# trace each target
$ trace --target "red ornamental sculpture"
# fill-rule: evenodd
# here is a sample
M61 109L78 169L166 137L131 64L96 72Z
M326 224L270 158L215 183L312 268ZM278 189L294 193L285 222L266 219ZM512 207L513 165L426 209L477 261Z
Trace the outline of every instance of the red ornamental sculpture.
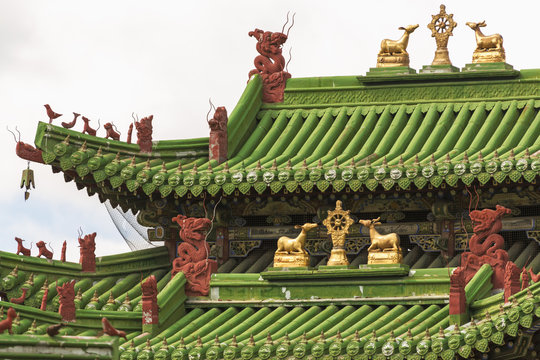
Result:
M17 243L17 251L16 253L17 255L21 254L24 256L30 256L31 254L31 248L29 249L24 247L22 243L24 240L20 238L16 237L15 236L15 240Z
M285 71L285 60L282 54L282 46L287 40L289 31L294 23L294 15L293 21L286 34L283 33L286 23L283 27L282 32L271 32L258 29L251 31L248 35L257 39L256 49L260 54L255 58L254 63L256 68L249 72L249 77L255 74L260 74L263 84L263 102L271 103L282 102L287 79L291 78L291 74Z
M210 128L209 147L209 160L216 160L221 163L227 160L228 145L227 126L228 121L227 110L223 107L218 107L214 113L214 117L210 120L208 122Z
M450 283L449 306L449 315L457 315L466 313L467 308L466 303L465 286L466 284L464 274L464 269L458 266L450 276Z
M504 285L504 298L505 302L509 302L509 297L513 295L521 290L520 276L521 272L519 268L512 262L508 261L505 266Z
M502 236L498 234L502 227L502 217L512 211L502 206L496 205L496 210L487 209L470 211L470 217L474 225L473 229L474 233L469 242L470 252L464 252L462 255L461 263L464 268L466 283L470 280L482 265L486 263L492 266L494 273L492 277L492 281L494 288L500 289L504 287L504 277L506 264L508 261L508 254L503 248L504 244L504 240Z
M172 276L179 272L183 272L187 280L186 289L186 295L193 296L208 295L210 287L210 278L212 271L216 271L217 261L208 259L210 251L209 246L205 240L207 232L211 225L211 221L206 218L188 218L182 215L178 215L171 220L178 223L180 227L179 235L183 241L178 247L178 256L173 262Z
M46 244L44 241L40 241L36 243L36 245L39 251L37 257L39 257L43 256L48 259L52 259L54 253L46 248Z
M65 283L61 286L56 286L57 291L59 295L59 314L61 315L62 321L70 322L75 321L75 314L76 310L74 301L75 295L74 287L76 280L74 280Z
M80 258L79 262L81 265L83 272L95 272L96 268L95 255L95 238L97 234L94 231L94 233L86 235L82 238L80 237L78 238L80 250Z
M153 129L152 125L153 115L143 118L139 121L135 121L135 127L137 131L137 136L138 138L137 143L139 146L141 152L150 153L152 150L152 135Z
M17 316L17 314L15 310L11 307L10 307L7 312L7 316L6 320L0 321L0 334L1 334L6 330L8 330L9 334L13 334L12 329L12 325L13 321Z
M142 310L143 314L142 318L143 324L159 324L159 311L157 301L157 296L158 292L157 287L157 282L155 276L151 275L145 282L141 283L142 291Z

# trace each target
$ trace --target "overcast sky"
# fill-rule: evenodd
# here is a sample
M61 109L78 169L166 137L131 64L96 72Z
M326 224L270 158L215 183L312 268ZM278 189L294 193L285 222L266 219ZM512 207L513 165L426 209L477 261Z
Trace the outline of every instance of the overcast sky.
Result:
M64 183L62 174L53 174L49 166L31 163L37 186L26 203L19 185L21 174L27 163L14 154L15 142L4 127L18 125L24 142L33 143L37 121L48 121L43 105L48 102L56 112L66 114L54 122L71 121L73 111L100 122L115 121L124 139L132 111L141 116L154 114L154 140L187 138L208 136L206 117L209 96L216 106L226 106L230 114L244 88L255 57L255 40L247 34L256 28L273 31L281 31L287 11L296 12L296 22L284 47L284 55L292 48L292 59L288 68L293 77L348 75L362 75L375 65L380 43L383 38L398 39L402 32L397 27L419 23L420 27L411 35L408 50L413 68L417 69L432 62L435 44L427 25L439 10L440 1L236 1L54 1L0 1L0 131L3 169L0 179L1 209L0 250L12 251L16 250L15 235L30 241L50 241L58 259L62 242L68 240L68 260L78 262L77 229L81 226L86 233L97 231L97 255L103 255L129 251L97 197L88 197L85 191L77 191L74 183ZM450 57L456 67L470 63L475 44L473 31L464 24L468 21L486 21L485 34L499 33L503 35L507 61L517 69L540 68L538 15L540 11L540 1L468 1L447 1L447 10L458 24L449 43ZM105 136L102 127L97 136Z

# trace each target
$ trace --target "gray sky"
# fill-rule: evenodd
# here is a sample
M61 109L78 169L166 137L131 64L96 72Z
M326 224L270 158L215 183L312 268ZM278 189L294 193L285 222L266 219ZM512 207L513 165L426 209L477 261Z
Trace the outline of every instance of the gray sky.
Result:
M97 255L106 255L129 250L113 225L104 207L96 197L88 197L85 191L77 191L73 183L64 183L62 174L52 174L49 166L33 164L37 186L25 204L19 184L21 173L27 163L14 154L15 143L5 127L18 125L25 142L33 143L37 122L48 120L42 104L49 103L56 112L66 114L54 122L70 121L73 110L101 123L115 121L124 139L132 111L141 116L154 114L154 140L208 136L206 117L209 96L216 106L226 106L230 114L244 88L255 57L255 40L246 34L256 28L280 32L288 9L296 13L296 22L284 47L284 55L293 47L289 71L295 77L346 75L362 75L375 65L380 42L383 38L398 39L402 32L397 27L417 23L421 25L411 36L408 49L412 68L419 69L433 60L435 42L426 26L439 11L440 1L291 1L101 1L86 2L61 0L37 1L14 1L0 0L0 130L3 165L0 190L1 208L0 250L13 251L17 248L12 237L19 236L29 241L51 241L58 259L62 241L68 240L68 260L78 262L77 229L80 225L86 233L97 231ZM468 21L486 21L485 34L499 33L503 35L507 61L517 69L539 68L538 21L540 1L469 1L446 1L447 10L458 24L449 43L450 57L455 66L461 67L470 62L475 45L474 32L464 24ZM105 136L102 127L97 136Z

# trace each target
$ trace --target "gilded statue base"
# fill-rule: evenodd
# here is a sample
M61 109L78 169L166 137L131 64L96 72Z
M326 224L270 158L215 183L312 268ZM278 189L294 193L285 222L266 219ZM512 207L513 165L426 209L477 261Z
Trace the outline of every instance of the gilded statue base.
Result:
M473 54L472 63L504 63L505 61L505 52L503 48L499 50L479 51L475 51Z
M306 267L308 267L310 263L310 258L308 254L299 253L297 254L280 253L276 253L274 257L274 263L273 267L278 268Z
M345 265L349 265L349 263L346 255L346 251L343 249L332 249L331 252L329 259L326 265L328 266Z
M402 251L391 250L393 251L370 251L368 255L368 264L400 264L402 261Z
M377 58L377 63L376 67L378 68L387 67L394 67L403 66L408 67L409 65L409 58L408 54L396 54L392 55L386 54L379 54Z
M451 61L450 61L448 49L444 48L440 49L435 50L435 56L432 65L451 65Z

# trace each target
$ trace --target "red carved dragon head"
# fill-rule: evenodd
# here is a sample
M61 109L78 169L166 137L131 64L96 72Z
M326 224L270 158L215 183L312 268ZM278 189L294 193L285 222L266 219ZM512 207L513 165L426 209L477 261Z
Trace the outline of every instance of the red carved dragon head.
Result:
M207 232L211 225L211 220L204 218L189 218L183 215L179 215L171 219L172 221L177 223L180 227L179 235L182 240L187 241L204 241L206 237Z
M470 218L474 225L473 231L478 234L487 231L491 233L497 233L501 230L502 226L501 220L504 215L511 213L511 210L499 205L496 205L496 210L487 209L479 210L475 210L470 212Z

